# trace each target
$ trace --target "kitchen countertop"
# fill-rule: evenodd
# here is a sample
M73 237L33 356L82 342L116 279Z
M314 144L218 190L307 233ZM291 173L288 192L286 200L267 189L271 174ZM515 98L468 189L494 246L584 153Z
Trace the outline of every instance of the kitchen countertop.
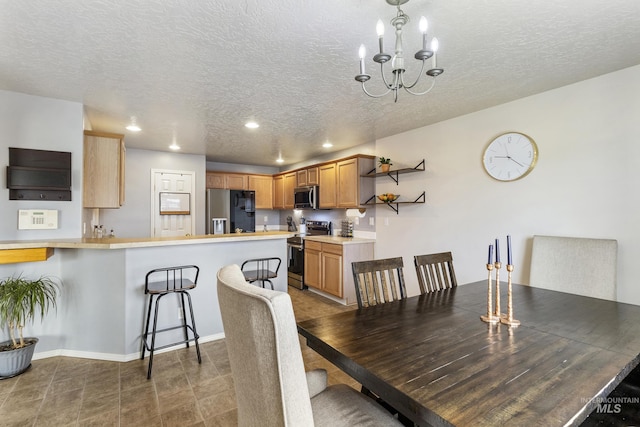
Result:
M312 236L305 236L304 239L323 243L327 243L343 245L348 245L368 243L375 243L375 239L362 238L352 237L330 236L320 235L316 235Z
M10 241L0 241L0 250L9 249L23 249L47 247L52 248L83 249L121 249L147 247L172 246L217 243L262 240L285 239L295 235L295 233L286 231L267 231L269 232L238 233L215 235L197 235L191 236L147 238L103 238L99 239L89 238Z

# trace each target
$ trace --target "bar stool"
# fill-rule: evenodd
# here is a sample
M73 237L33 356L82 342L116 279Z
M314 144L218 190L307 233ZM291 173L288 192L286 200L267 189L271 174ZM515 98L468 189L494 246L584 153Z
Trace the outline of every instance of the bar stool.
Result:
M267 258L263 258L251 259L244 262L241 267L245 279L248 283L261 282L261 286L265 288L265 282L268 282L271 286L272 291L274 286L270 279L276 278L281 264L281 259L277 257L269 257Z
M145 351L149 351L150 356L148 368L147 379L151 379L154 351L180 344L185 344L189 348L189 342L195 341L198 362L201 363L201 356L193 311L191 298L188 291L196 287L199 271L199 267L192 265L183 266L171 267L155 269L148 272L145 278L145 294L149 294L149 302L145 330L143 334L141 360L145 359ZM157 330L159 302L162 297L170 294L179 294L180 298L182 314L182 324ZM184 332L184 340L157 347L155 345L156 333L169 331L182 328ZM191 321L191 325L187 324L185 308L185 295L188 301ZM149 331L151 312L155 297L155 307L152 332ZM189 338L188 330L192 333L192 338ZM151 343L149 346L148 339L151 334Z

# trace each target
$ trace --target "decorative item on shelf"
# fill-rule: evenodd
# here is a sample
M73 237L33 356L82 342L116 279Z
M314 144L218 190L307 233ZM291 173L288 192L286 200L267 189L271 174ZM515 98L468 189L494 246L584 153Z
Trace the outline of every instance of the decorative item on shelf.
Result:
M409 22L409 16L403 12L400 6L410 0L386 0L389 5L397 6L397 16L391 20L391 24L395 29L396 38L394 56L384 53L383 39L384 31L384 24L380 19L377 23L376 29L378 35L379 53L373 56L373 61L380 64L381 75L386 91L379 94L371 94L364 85L372 77L365 72L365 65L366 49L363 43L359 50L360 66L360 73L355 76L355 80L361 83L363 91L370 97L379 98L393 92L394 102L397 102L399 89L403 88L412 95L424 95L431 91L435 84L436 77L444 72L443 68L438 68L436 57L439 45L437 38L433 37L428 49L427 40L428 21L423 15L420 19L419 26L422 37L422 48L415 53L414 58L422 63L420 71L413 83L405 82L405 73L406 69L403 51L402 32L403 26ZM431 84L425 89L420 91L412 90L420 82L429 58L433 60L430 68L425 74L431 78ZM390 79L385 75L384 64L390 60L393 77Z
M396 201L399 197L401 195L390 193L385 193L377 196L379 200L386 203L390 203Z
M4 279L0 281L0 326L8 328L9 341L0 342L0 379L14 377L24 372L30 367L32 358L38 339L33 337L23 337L23 328L28 321L33 322L38 311L42 320L50 307L55 307L58 293L58 284L50 278L42 276L38 279L32 280L18 276Z
M507 235L507 253L508 259L506 268L508 272L508 290L507 299L508 297L507 306L507 314L501 317L500 322L509 326L516 327L520 325L520 321L513 318L512 290L512 272L514 268L512 262L511 239L510 235Z
M380 157L379 157L378 161L382 172L388 172L390 168L390 166L394 163L392 163L390 158Z

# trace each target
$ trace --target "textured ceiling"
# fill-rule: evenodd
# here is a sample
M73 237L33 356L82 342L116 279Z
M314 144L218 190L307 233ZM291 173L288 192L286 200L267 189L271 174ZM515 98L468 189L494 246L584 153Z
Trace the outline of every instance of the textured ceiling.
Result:
M430 94L417 98L402 91L396 104L391 97L376 99L366 97L353 77L358 71L357 49L364 42L369 52L377 50L375 23L381 17L387 24L396 11L383 0L107 0L0 0L0 89L81 102L94 130L125 132L128 147L167 151L174 138L184 153L205 154L210 161L276 166L275 159L281 154L287 164L303 161L326 152L320 145L328 139L339 150L634 65L640 64L640 0L566 0L555 2L533 0L412 0L402 7L412 19L405 29L405 50L409 59L419 47L418 18L424 14L430 21L429 33L440 39L439 64L445 71ZM372 76L370 91L379 92L381 83L370 54L366 69ZM123 129L133 115L144 130L136 135ZM387 25L385 51L392 52L391 26ZM253 118L262 126L253 132L242 125ZM411 77L418 72L412 58L406 66Z

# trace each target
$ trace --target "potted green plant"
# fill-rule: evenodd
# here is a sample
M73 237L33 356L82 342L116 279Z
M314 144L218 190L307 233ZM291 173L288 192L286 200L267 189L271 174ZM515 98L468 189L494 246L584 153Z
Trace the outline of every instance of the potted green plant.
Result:
M382 172L388 172L391 165L392 165L391 158L379 157L378 161Z
M23 336L23 330L26 323L33 321L38 312L43 319L50 307L56 307L56 298L58 294L58 284L48 277L44 276L34 280L18 276L0 280L0 327L7 329L10 339L0 343L0 378L6 378L15 376L25 371L30 366L36 343L39 342L37 338Z

